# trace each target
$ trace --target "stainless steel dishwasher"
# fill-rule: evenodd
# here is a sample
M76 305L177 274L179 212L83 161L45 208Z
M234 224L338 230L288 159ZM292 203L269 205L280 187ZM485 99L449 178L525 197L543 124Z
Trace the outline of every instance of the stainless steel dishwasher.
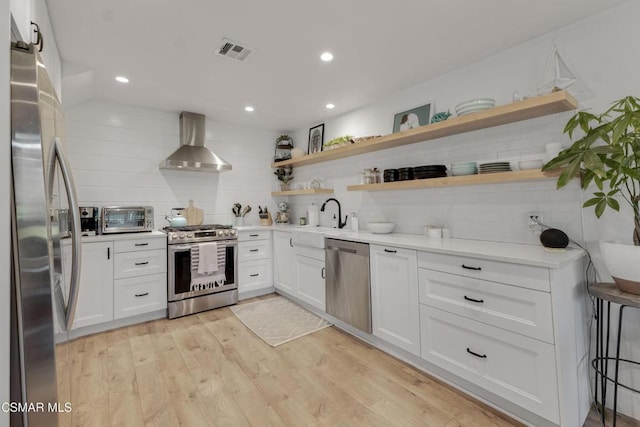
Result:
M367 333L372 333L370 290L369 244L326 238L325 243L326 278L326 309L327 313Z

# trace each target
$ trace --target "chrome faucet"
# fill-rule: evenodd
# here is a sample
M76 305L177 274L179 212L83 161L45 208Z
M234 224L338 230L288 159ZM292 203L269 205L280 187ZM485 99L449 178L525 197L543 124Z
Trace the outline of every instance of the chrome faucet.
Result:
M325 208L328 202L332 201L336 202L336 203L338 207L338 228L341 229L345 227L347 223L347 216L345 216L345 218L344 222L342 222L341 211L341 207L340 203L337 199L333 198L328 198L322 205L320 211L323 212L325 211Z

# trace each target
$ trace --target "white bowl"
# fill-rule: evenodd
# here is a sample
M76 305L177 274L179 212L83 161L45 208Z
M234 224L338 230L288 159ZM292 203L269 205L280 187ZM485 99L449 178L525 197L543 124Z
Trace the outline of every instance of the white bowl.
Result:
M387 234L392 232L395 226L395 223L391 222L369 222L368 225L370 231L375 234Z
M522 160L518 162L518 166L520 170L536 169L540 169L542 168L544 163L542 159L534 159L530 160Z

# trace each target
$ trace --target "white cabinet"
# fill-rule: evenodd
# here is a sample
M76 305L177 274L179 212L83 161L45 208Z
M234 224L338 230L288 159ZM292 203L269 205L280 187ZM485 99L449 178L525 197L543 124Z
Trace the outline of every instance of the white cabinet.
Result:
M299 247L294 247L295 259L295 269L297 288L296 296L301 300L323 311L326 311L325 284L325 254L323 249Z
M273 233L274 273L274 284L276 289L291 294L297 293L297 289L295 277L295 266L291 232L276 230Z
M411 250L377 245L370 245L371 289L371 301L373 334L396 346L416 355L420 355L419 299L417 269L417 254L415 250Z
M113 320L113 268L114 262L113 241L88 243L82 242L82 260L80 282L75 318L73 324L73 329L107 322Z
M418 256L421 336L421 354L424 359L522 408L555 424L564 425L582 425L589 409L588 386L588 359L584 328L586 324L585 299L581 263L577 262L555 269L470 257L427 252L420 252Z
M240 230L238 237L238 291L239 299L245 299L272 292L273 288L271 249L271 232L268 230Z
M167 266L166 239L140 237L131 239L115 241L115 252L113 292L114 300L114 318L119 319L164 309L167 307Z
M422 344L422 357L427 360L455 374L554 422L558 422L558 393L554 347L550 344L478 322L434 308L422 305L420 309Z

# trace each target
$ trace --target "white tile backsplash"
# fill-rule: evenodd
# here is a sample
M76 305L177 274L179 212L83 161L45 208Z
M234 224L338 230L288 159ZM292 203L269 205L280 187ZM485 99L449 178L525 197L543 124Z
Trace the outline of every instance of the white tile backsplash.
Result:
M273 142L278 135L273 132L244 128L207 119L207 146L234 166L232 171L216 174L185 171L160 170L157 165L179 147L179 115L103 101L93 101L66 110L67 128L66 150L74 173L80 205L95 206L120 205L150 205L154 207L156 229L166 225L164 218L175 207L187 207L189 199L193 199L196 206L204 210L205 222L227 224L232 222L231 205L236 202L253 207L246 219L248 224L258 224L258 205L269 206L273 211L277 207L270 195L274 179L270 165L273 154Z

